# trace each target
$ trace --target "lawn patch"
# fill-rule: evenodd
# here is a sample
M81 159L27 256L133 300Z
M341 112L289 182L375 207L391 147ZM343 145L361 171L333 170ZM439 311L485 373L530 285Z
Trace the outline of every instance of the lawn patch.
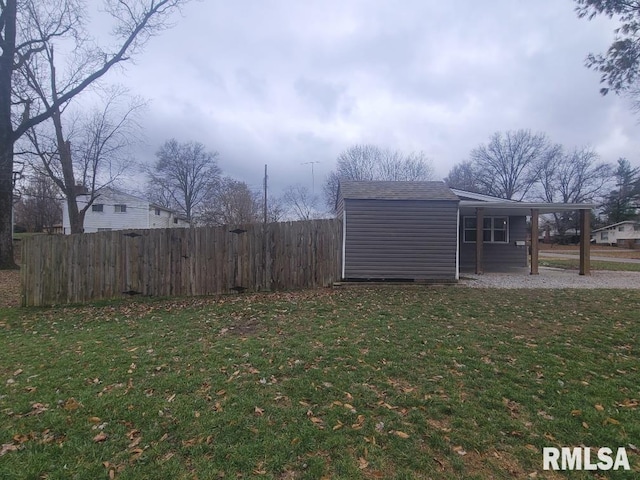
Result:
M608 472L608 478L631 478L638 473L638 401L640 393L638 308L640 291L512 290L449 288L386 288L380 287L232 297L105 303L100 306L48 309L0 309L0 412L2 416L0 478L337 478L560 478L541 469L543 446L626 446L635 473ZM593 478L575 472L569 478Z

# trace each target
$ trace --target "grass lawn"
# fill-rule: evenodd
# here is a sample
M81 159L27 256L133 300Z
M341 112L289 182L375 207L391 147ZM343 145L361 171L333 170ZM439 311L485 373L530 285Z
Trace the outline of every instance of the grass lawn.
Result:
M590 250L592 256L600 256L624 258L640 259L640 249L629 249L621 247L617 247L602 245L596 245L592 244ZM579 255L579 246L570 246L556 245L540 244L540 252L561 253L572 254Z
M640 422L638 404L640 397L640 291L590 290L516 291L426 287L385 288L380 287L227 297L220 299L146 300L54 309L0 308L0 446L0 478L101 479L332 478L355 479L399 478L475 479L548 478L633 478L639 475ZM633 472L572 472L561 474L542 471L543 446L626 447Z
M640 263L628 263L591 260L590 265L592 270L624 271L635 271L640 272ZM539 265L542 266L560 268L570 270L579 270L579 259L551 258L539 258Z

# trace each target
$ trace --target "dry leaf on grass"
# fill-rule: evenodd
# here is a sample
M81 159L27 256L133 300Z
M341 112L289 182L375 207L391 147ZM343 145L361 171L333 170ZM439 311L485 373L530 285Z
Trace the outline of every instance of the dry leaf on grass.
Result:
M0 448L0 456L2 456L9 452L16 451L20 448L18 445L12 444L3 444Z

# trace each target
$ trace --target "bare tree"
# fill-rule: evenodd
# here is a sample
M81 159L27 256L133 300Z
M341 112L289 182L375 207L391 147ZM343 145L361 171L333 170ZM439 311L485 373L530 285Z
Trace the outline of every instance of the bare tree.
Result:
M483 194L490 194L478 180L479 174L476 170L474 163L468 160L452 167L444 181L450 188L460 189L461 190Z
M16 225L21 225L26 231L35 232L42 232L53 233L53 227L57 224L62 222L62 211L61 206L62 194L55 183L48 176L36 173L22 190L21 200L15 205L15 221Z
M245 182L239 181L229 177L223 177L217 187L210 192L209 196L205 199L200 220L203 224L216 226L220 225L243 224L257 223L261 221L263 211L262 200L260 194L251 190Z
M14 268L11 222L13 191L14 144L31 128L50 118L57 122L67 103L101 78L113 67L127 61L142 49L147 40L168 27L167 17L188 0L105 0L103 11L114 22L113 35L115 43L102 49L86 31L86 4L79 0L5 0L0 3L0 136L0 268ZM56 68L55 44L73 46L73 60L64 68ZM70 156L69 147L57 152L62 156ZM62 145L66 140L60 137L57 144Z
M300 184L288 186L285 190L282 198L284 204L287 209L290 216L297 220L308 220L320 218L324 215L319 211L320 203L320 198L310 192L308 188Z
M323 187L326 203L332 209L334 208L340 180L349 180L364 181L377 180L400 181L413 181L430 180L434 174L430 161L423 152L414 152L406 155L401 152L381 148L374 145L364 144L350 147L338 156L336 169L329 174Z
M99 195L101 189L114 183L125 170L134 164L129 156L130 148L138 140L140 129L137 121L138 113L146 105L138 98L129 99L124 89L119 87L111 87L104 92L102 106L91 109L87 112L71 116L70 122L63 122L62 116L54 116L54 122L45 121L29 130L26 134L30 149L28 157L32 167L36 172L49 176L64 194L69 215L71 233L82 233L85 213ZM76 196L80 192L89 196L83 208L79 209Z
M190 222L195 219L206 198L217 188L220 178L221 171L217 163L218 153L207 151L205 146L198 142L179 143L174 138L164 144L156 154L157 160L152 166L148 166L145 170L149 178L148 189L148 197L154 201L170 208L175 208L185 215Z
M559 148L552 145L544 134L533 134L528 130L517 130L504 133L498 132L493 135L487 145L483 144L471 151L471 160L478 175L478 180L484 191L491 195L502 198L521 200L526 197L537 180L537 165L541 158L545 156L550 149Z
M588 148L575 149L567 153L558 148L547 152L538 163L538 182L537 197L545 202L576 203L599 201L610 184L612 177L612 170L611 165L599 161L598 155L592 150ZM564 237L567 230L577 224L575 211L553 213L555 227L560 237Z
M286 218L287 212L287 208L284 203L282 197L270 196L267 203L267 222L278 222L282 221ZM261 204L261 208L264 208L263 204L265 200L262 200Z

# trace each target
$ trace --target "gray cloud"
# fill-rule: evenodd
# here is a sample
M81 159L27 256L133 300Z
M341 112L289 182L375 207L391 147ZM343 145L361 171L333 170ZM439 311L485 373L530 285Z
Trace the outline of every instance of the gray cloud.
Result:
M299 164L317 160L316 181L331 170L340 151L355 143L369 142L407 151L423 150L433 159L437 174L444 177L453 164L465 159L472 148L486 141L494 131L526 128L547 133L551 139L568 147L590 145L608 162L624 155L638 166L638 126L625 98L599 95L598 75L583 66L587 52L606 50L614 25L607 19L577 20L572 2L498 0L490 3L467 0L450 1L316 0L301 2L278 0L225 2L220 0L190 3L174 28L153 39L135 64L128 67L124 75L111 75L153 101L145 123L149 147L141 156L150 157L167 137L200 141L220 153L220 164L225 173L260 187L264 164L268 162L274 190L299 181L311 186L310 168Z

